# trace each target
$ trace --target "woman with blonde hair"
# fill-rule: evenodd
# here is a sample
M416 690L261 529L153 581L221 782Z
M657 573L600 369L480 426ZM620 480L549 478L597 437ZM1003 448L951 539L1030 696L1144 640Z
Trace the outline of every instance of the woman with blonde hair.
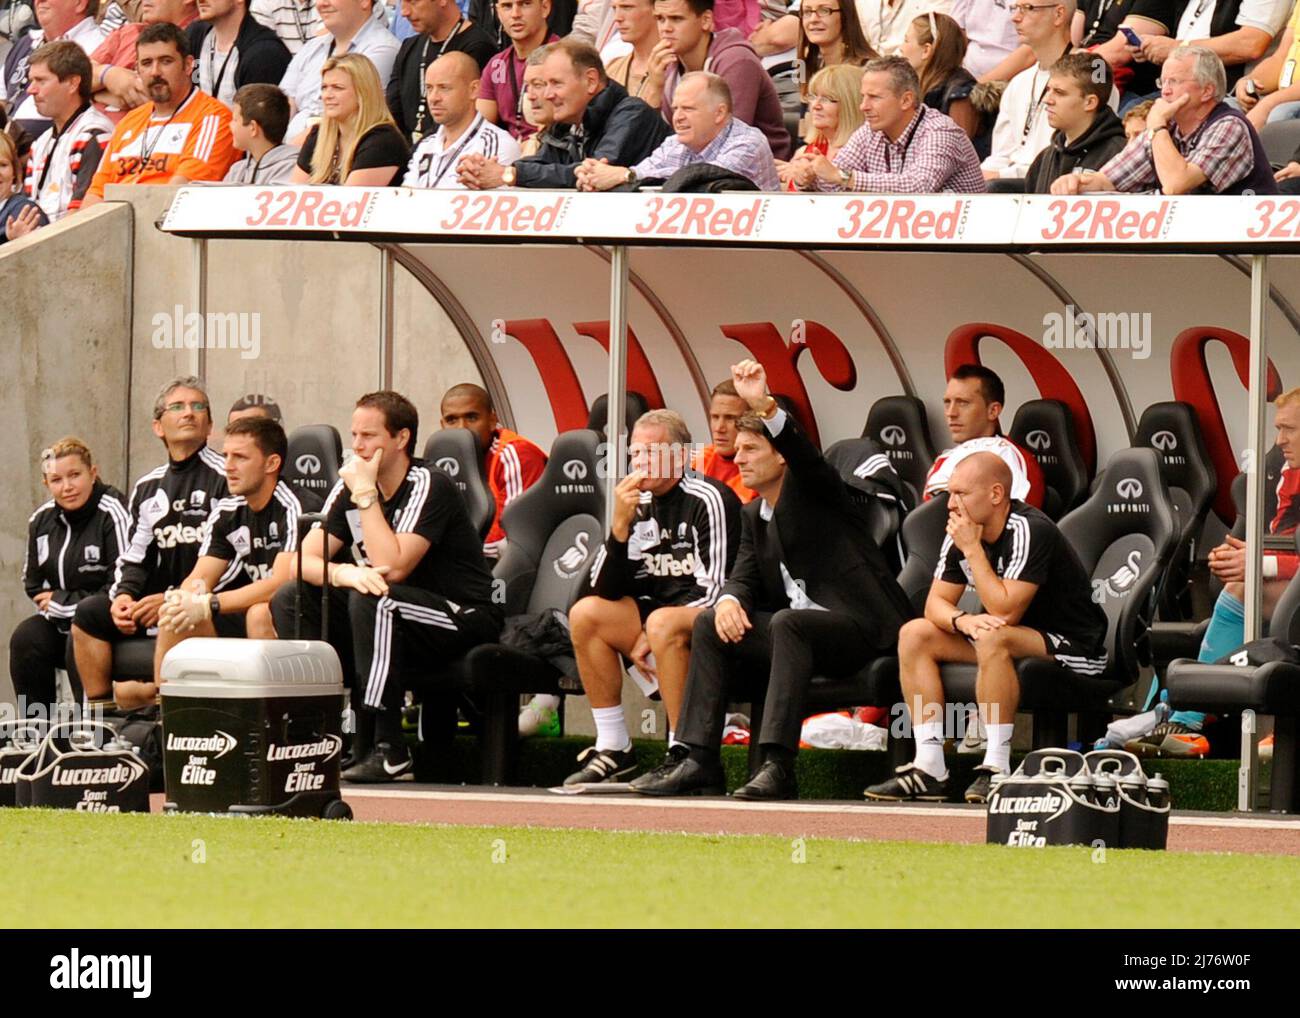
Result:
M358 52L329 57L323 64L321 96L323 115L306 137L290 183L341 184L356 186L389 186L398 183L410 157L410 150L389 111L378 73L369 58Z
M899 52L917 72L924 105L950 116L969 135L981 159L988 155L991 140L992 122L972 105L970 97L976 82L973 76L963 68L968 42L965 32L954 19L945 14L931 12L914 18L908 27Z
M808 84L808 128L805 135L807 144L797 151L791 162L778 164L778 174L788 190L796 190L797 165L801 160L823 155L832 160L854 132L863 125L864 119L860 106L860 91L863 72L861 67L848 64L838 64L818 71Z

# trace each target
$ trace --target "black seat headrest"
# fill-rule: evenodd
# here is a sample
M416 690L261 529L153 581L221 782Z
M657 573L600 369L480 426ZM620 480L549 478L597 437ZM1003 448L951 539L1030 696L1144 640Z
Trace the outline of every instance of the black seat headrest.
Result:
M863 436L876 442L890 460L898 474L918 491L923 490L925 477L934 461L936 453L929 431L926 410L921 400L913 396L896 395L879 398L870 408Z
M443 428L432 433L426 442L422 456L430 466L440 470L449 476L462 496L472 525L481 537L485 538L491 529L496 509L495 499L483 475L483 460L475 434L465 428Z
M904 519L901 530L903 543L906 550L906 559L898 578L900 585L916 609L922 610L938 561L939 553L945 536L948 517L948 492L942 492L911 511Z
M602 521L604 517L604 462L600 455L601 438L594 430L578 429L560 434L553 443L545 470L536 483L510 503L502 514L502 525L512 544L536 561L551 534L565 520L576 515L588 515Z
M282 475L286 483L296 490L324 499L337 480L342 460L342 445L339 433L333 426L326 424L301 426L293 431L287 442L288 457Z
M1155 449L1159 456L1161 473L1168 487L1182 489L1188 493L1198 520L1203 518L1215 494L1217 485L1216 473L1205 445L1201 429L1193 409L1189 404L1175 401L1154 403L1143 411L1133 439L1133 446Z
M1035 458L1043 474L1045 484L1056 492L1060 502L1056 515L1063 515L1079 503L1087 493L1090 480L1082 453L1078 448L1074 420L1068 405L1059 400L1035 399L1026 402L1017 410L1008 437Z
M600 394L591 406L586 429L596 432L602 441L607 440L606 425L608 417L608 394ZM637 419L651 408L645 396L638 392L629 390L625 395L625 425L629 433Z
M1079 555L1086 569L1091 571L1098 558L1111 543L1126 535L1145 534L1157 549L1164 549L1174 541L1178 531L1173 505L1169 497L1155 450L1146 448L1131 448L1118 450L1111 458L1088 499L1060 522L1059 528Z

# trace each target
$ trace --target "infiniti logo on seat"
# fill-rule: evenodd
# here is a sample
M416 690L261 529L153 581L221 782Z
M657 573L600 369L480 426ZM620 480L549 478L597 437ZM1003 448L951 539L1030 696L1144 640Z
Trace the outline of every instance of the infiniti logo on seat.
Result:
M888 425L881 429L880 435L881 439L886 445L897 446L904 444L907 438L906 433L902 427L897 425Z
M1177 448L1178 444L1176 436L1171 432L1166 430L1162 430L1154 433L1151 438L1151 443L1154 448L1163 451L1169 451Z
M1031 449L1038 450L1045 450L1051 448L1051 440L1049 434L1045 431L1040 429L1031 431L1027 434L1025 439L1026 443Z
M580 480L586 478L588 474L588 468L586 464L580 460L573 459L565 462L562 468L562 472L565 477L571 480Z
M1125 499L1134 500L1141 497L1144 489L1140 481L1135 478L1124 478L1118 482L1115 489L1118 495Z
M435 461L435 466L446 473L453 478L458 476L460 468L459 462L455 459L451 457L443 457Z
M301 454L295 461L295 468L301 474L315 475L319 473L321 469L321 462L318 457L313 454Z

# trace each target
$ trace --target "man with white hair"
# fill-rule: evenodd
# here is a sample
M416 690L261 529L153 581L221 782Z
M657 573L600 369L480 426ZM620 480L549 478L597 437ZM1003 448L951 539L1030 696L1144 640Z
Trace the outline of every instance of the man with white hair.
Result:
M1232 194L1276 194L1278 189L1260 139L1245 115L1223 102L1227 85L1223 63L1215 53L1202 46L1179 46L1162 66L1161 95L1147 115L1146 129L1100 169L1058 178L1051 188L1054 194L1074 194L1099 191Z
M720 76L707 72L690 72L682 78L672 101L674 135L668 138L650 155L631 167L619 167L593 159L586 159L576 172L579 190L602 191L641 180L665 180L684 167L698 163L720 166L752 181L760 190L779 191L780 187L770 146L762 131L733 117L730 87Z

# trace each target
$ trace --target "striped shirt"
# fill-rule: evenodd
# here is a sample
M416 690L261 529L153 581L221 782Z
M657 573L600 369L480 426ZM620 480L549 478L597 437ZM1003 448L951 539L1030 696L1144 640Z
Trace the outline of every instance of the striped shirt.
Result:
M52 126L33 143L26 173L24 190L28 197L39 204L51 222L61 219L69 212L77 210L94 177L106 146L114 131L114 123L92 106L87 105L65 124L60 133Z
M298 497L284 481L278 481L267 504L255 512L243 495L234 495L217 500L208 519L205 536L198 553L200 558L213 557L225 562L226 566L214 587L214 592L232 590L271 577L278 554L296 552L300 517L303 510Z
M503 166L511 164L521 156L519 143L505 131L486 121L481 114L476 114L472 123L448 150L444 149L445 127L440 126L436 133L422 140L413 153L402 184L408 187L447 189L462 188L456 172L456 164L466 155L475 154L494 159Z
M313 0L306 0L300 3L296 0L252 0L249 11L260 24L274 31L292 54L297 54L310 39L323 32L324 26Z
M986 189L978 157L968 136L950 117L922 105L895 142L865 124L853 133L833 161L835 167L852 172L851 190L857 192L900 193L918 194L944 192L983 193ZM817 186L819 191L832 192L844 190L838 182L829 183L818 177Z
M501 524L501 516L507 506L540 479L546 468L547 456L539 447L521 436L505 428L497 428L486 459L486 475L496 506L495 516L484 546L484 554L492 558L498 557L504 549L506 536ZM514 141L501 132L507 140Z
M1184 136L1176 122L1170 122L1169 130L1176 148L1186 161L1196 166L1205 174L1210 189L1218 193L1250 174L1255 165L1252 142L1244 120L1229 116L1200 124L1190 135ZM1119 192L1159 192L1161 188L1150 141L1144 133L1134 138L1122 151L1102 167L1100 172Z
M702 149L697 151L682 143L675 135L668 138L650 155L632 168L637 177L648 180L665 180L684 167L698 163L720 166L752 181L762 191L779 191L781 187L769 142L762 131L731 116L714 138Z

